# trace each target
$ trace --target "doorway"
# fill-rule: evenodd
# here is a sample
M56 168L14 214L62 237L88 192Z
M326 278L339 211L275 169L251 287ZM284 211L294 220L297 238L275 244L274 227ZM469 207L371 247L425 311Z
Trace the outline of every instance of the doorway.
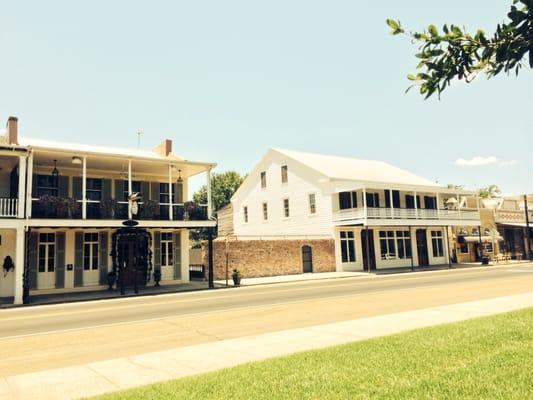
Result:
M369 271L376 270L376 262L374 242L374 235L372 230L363 229L361 232L361 238L363 253L363 262L364 270Z
M418 266L428 266L429 264L428 247L426 229L417 229L416 234L416 241L418 260Z
M303 269L303 273L312 273L313 271L313 267L312 250L311 246L305 244L302 248L302 257Z
M150 261L151 257L150 244L151 240L150 235L143 229L133 228L123 228L118 230L113 236L113 249L117 249L112 251L113 263L116 267L118 274L117 286L124 288L143 286L147 284L149 274L151 270L151 265Z

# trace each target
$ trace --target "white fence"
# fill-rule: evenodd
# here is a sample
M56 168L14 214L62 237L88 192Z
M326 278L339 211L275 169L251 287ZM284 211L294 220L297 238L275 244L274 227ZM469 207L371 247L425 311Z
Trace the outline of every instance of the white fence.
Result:
M18 199L14 198L0 198L0 217L16 217L18 212Z
M369 219L404 219L427 220L462 220L471 221L480 219L480 214L478 210L468 209L453 210L443 209L417 209L395 208L372 208L368 207L365 215L365 208L348 209L335 212L333 216L333 222L339 222L352 220Z

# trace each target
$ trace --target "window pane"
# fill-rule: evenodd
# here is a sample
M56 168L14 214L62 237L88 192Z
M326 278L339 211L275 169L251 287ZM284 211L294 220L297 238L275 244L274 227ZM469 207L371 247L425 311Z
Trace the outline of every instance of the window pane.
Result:
M355 262L355 254L354 241L352 240L348 240L349 259L350 262Z
M347 242L344 240L342 240L341 243L341 250L342 262L344 263L348 262L348 257L347 250L348 252L347 246Z

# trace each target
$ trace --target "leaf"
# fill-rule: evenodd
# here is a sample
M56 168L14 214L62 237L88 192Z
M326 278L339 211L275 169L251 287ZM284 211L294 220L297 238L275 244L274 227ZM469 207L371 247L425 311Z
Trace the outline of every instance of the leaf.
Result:
M432 35L430 36L437 37L438 35L438 31L435 25L434 26L433 24L428 27L428 32Z

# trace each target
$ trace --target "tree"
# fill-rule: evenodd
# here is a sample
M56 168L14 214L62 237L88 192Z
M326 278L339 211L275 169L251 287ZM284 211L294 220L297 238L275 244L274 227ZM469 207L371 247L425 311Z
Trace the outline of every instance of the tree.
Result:
M485 188L481 188L478 192L480 198L485 199L491 199L497 197L501 195L501 191L497 185L493 184Z
M240 186L244 180L245 176L241 176L238 172L232 171L228 171L221 173L213 173L211 180L211 194L213 209L215 212L230 203L230 199ZM207 204L207 188L205 184L198 191L193 194L193 201L200 204Z
M406 90L418 85L420 93L427 99L435 93L441 94L450 84L453 79L463 80L469 83L482 71L490 78L497 75L503 71L508 74L514 71L517 75L528 57L528 66L533 69L533 0L514 0L510 11L507 15L510 21L497 25L496 31L490 38L480 29L475 34L471 34L455 25L444 25L441 32L433 25L429 25L427 29L422 32L410 32L406 35L411 37L413 43L419 43L419 51L415 56L420 59L417 69L423 72L408 75L409 80L416 83ZM391 34L396 35L406 33L399 21L388 19L387 23L391 30Z

